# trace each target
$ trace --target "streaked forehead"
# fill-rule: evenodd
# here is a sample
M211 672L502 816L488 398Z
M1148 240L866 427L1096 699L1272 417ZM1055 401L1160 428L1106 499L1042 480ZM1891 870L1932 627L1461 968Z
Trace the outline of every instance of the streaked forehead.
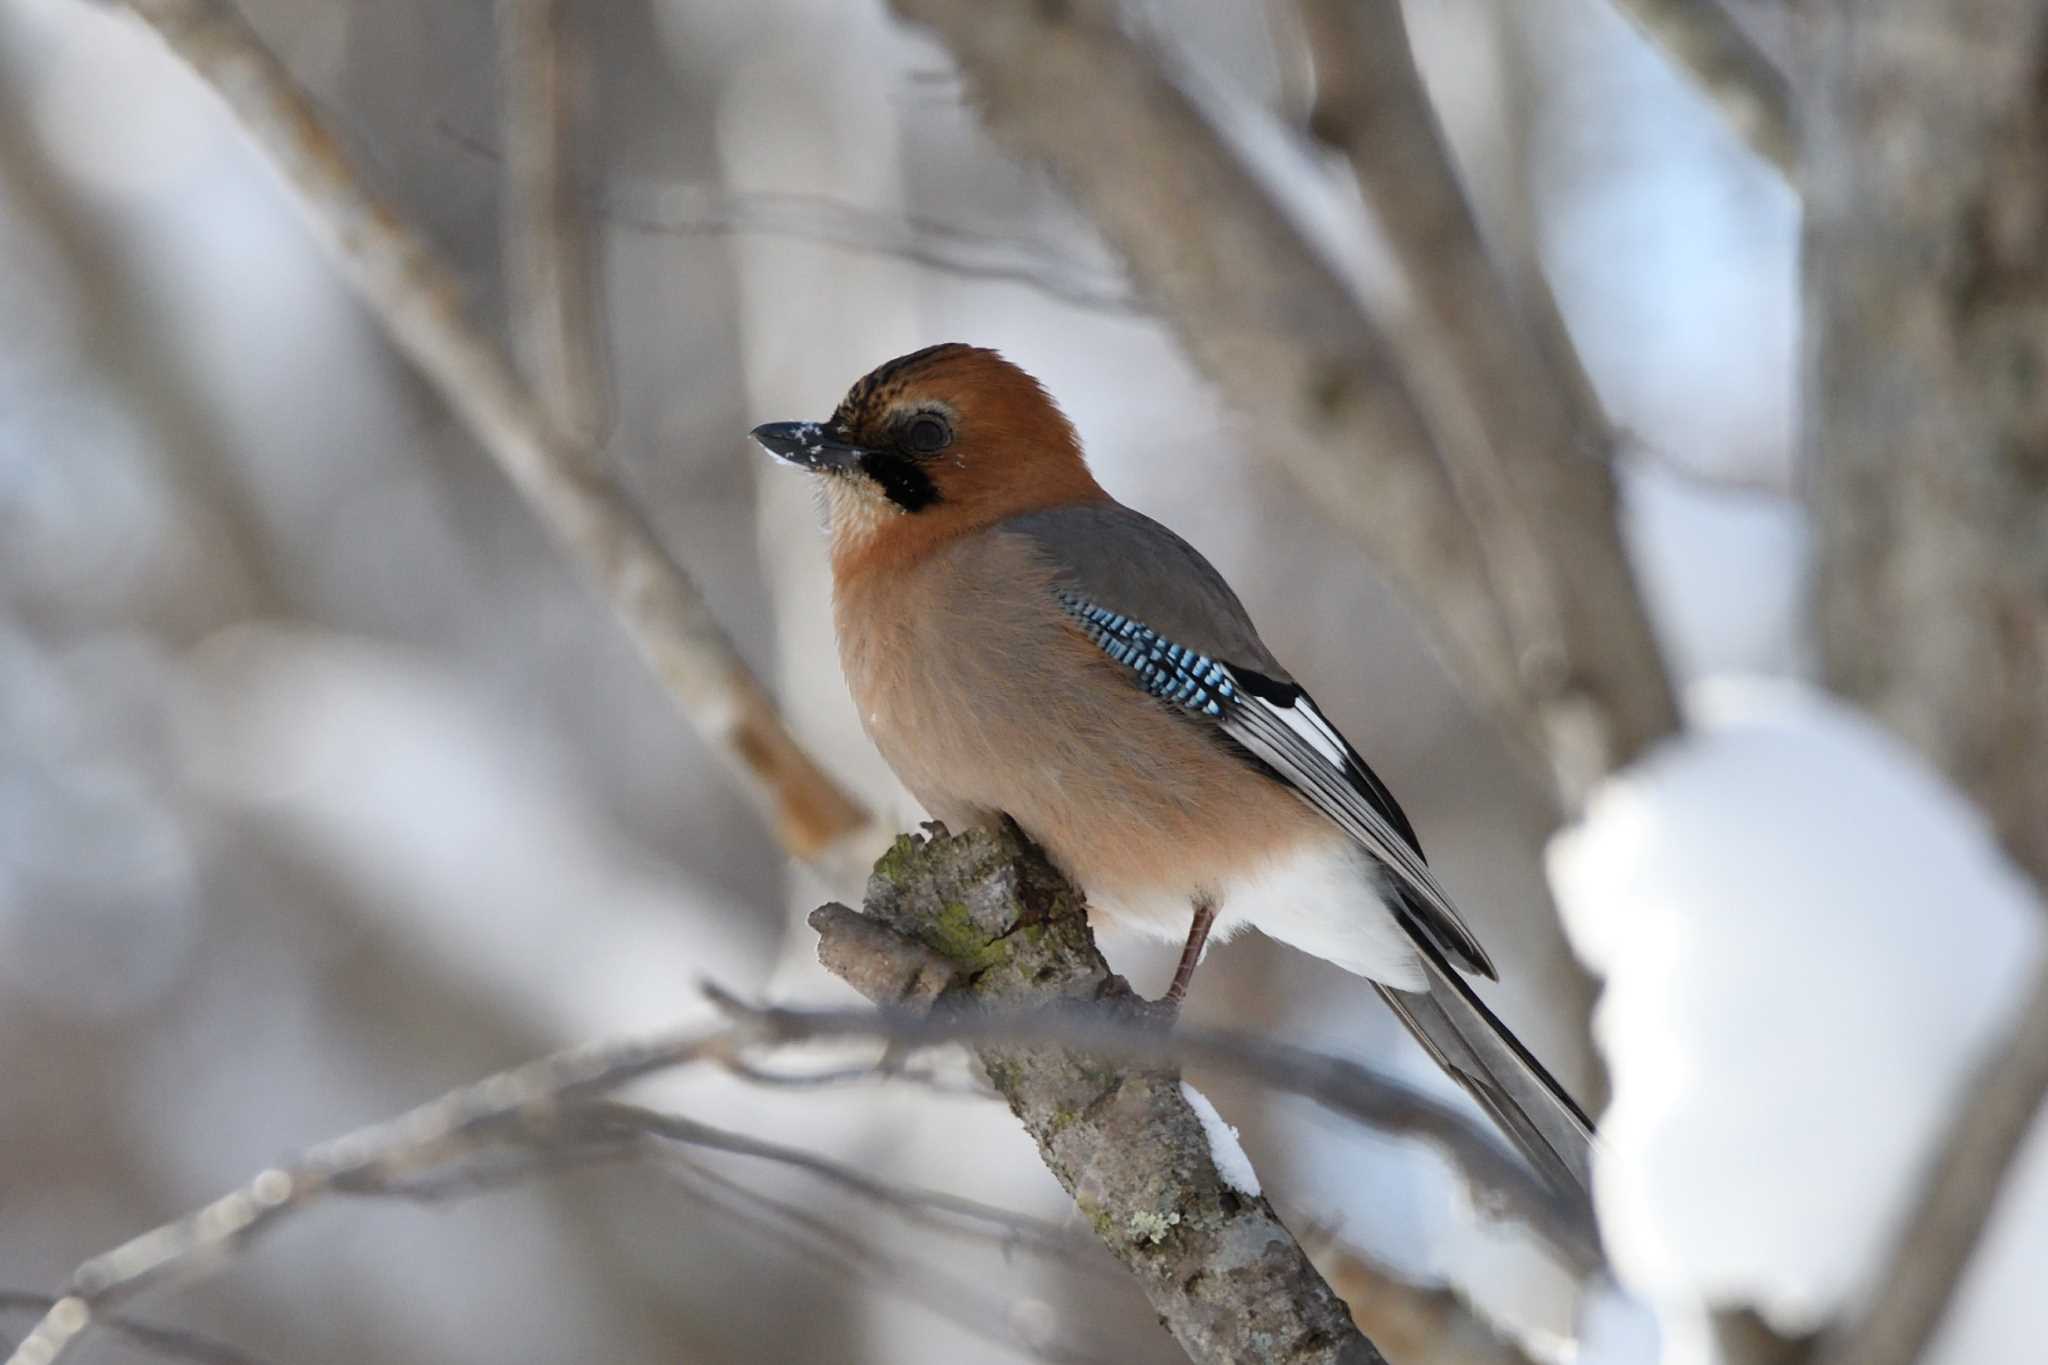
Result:
M858 431L887 412L895 400L912 384L948 361L971 354L975 349L959 343L942 343L891 360L874 369L854 384L833 414L832 425Z

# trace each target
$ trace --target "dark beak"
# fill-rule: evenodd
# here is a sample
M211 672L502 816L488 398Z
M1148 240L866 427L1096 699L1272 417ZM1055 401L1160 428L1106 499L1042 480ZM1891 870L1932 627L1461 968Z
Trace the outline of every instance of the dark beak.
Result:
M831 428L816 422L781 422L758 425L751 433L753 440L769 453L784 462L812 471L831 472L855 468L866 451L840 438Z

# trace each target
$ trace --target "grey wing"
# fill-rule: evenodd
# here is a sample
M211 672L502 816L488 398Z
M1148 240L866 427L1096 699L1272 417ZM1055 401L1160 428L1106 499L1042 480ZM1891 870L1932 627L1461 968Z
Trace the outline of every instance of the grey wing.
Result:
M1006 522L1002 529L1033 540L1055 570L1054 593L1076 627L1126 671L1132 683L1181 710L1192 722L1210 725L1342 828L1392 873L1413 931L1424 935L1458 965L1494 978L1492 963L1428 867L1412 827L1387 788L1265 647L1240 602L1217 571L1187 542L1144 515L1113 503L1038 512Z

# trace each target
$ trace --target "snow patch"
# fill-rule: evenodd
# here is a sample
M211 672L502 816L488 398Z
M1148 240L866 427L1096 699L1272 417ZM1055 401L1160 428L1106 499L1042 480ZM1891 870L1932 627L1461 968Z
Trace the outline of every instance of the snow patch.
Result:
M1703 1303L1752 1302L1783 1330L1809 1330L1867 1291L1963 1086L2009 1018L2037 958L2041 909L2025 882L2005 862L1975 810L1908 751L1856 711L1803 684L1726 679L1700 685L1688 700L1696 730L1603 784L1579 825L1555 837L1548 871L1572 941L1607 983L1595 1018L1615 1100L1601 1122L1596 1203L1621 1280L1676 1316ZM2048 1308L2028 1308L2036 1338L2008 1336L2018 1326L1951 1324L1954 1340L2034 1340L2048 1330ZM2048 1216L2036 1217L2013 1255L2048 1257ZM2007 1274L1991 1263L1974 1268L1972 1282Z
M1239 1141L1237 1129L1225 1122L1211 1102L1190 1084L1183 1080L1181 1090L1184 1098L1201 1123L1208 1141L1212 1162L1226 1185L1246 1196L1256 1198L1261 1195L1261 1185L1254 1169Z

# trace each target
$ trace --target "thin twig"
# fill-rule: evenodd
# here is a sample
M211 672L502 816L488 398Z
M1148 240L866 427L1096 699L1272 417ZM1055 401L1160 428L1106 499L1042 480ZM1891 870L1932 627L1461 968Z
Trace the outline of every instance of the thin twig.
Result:
M731 1043L730 1030L702 1030L565 1051L452 1092L391 1121L352 1133L316 1148L295 1164L263 1170L240 1188L175 1221L161 1225L79 1266L68 1288L8 1358L7 1365L54 1365L105 1311L173 1271L218 1260L294 1212L339 1195L426 1175L451 1157L467 1154L486 1130L622 1084L655 1071L717 1055Z
M825 194L794 192L735 192L715 184L685 182L672 184L613 184L588 206L590 214L611 225L653 235L679 236L748 234L795 239L844 250L880 255L964 279L1021 285L1058 302L1113 315L1148 316L1153 311L1117 266L1092 264L1055 241L1018 234L988 232L933 216L880 211ZM491 145L440 119L433 128L459 150L492 164L506 159Z
M575 134L587 93L578 34L561 0L499 0L497 7L500 106L504 152L501 198L502 265L514 352L543 405L568 435L591 446L602 446L607 407L602 345L592 287L589 241L572 172Z
M264 1365L257 1358L235 1347L184 1329L162 1327L123 1317L105 1319L101 1325L107 1330L156 1355L189 1362L193 1365ZM0 1290L0 1311L45 1314L55 1307L57 1300L49 1295Z
M439 1204L592 1167L642 1162L684 1149L720 1152L760 1160L806 1174L924 1228L992 1243L1006 1249L1021 1248L1054 1259L1076 1260L1096 1248L1052 1222L949 1193L890 1182L813 1153L677 1115L625 1103L599 1100L510 1115L467 1136L477 1146L459 1151L448 1165L425 1170L373 1167L335 1179L334 1192L350 1196Z
M936 1096L980 1101L1001 1100L998 1092L983 1084L970 1080L953 1080L941 1075L937 1069L908 1067L887 1058L870 1064L817 1070L781 1071L757 1066L741 1057L727 1060L726 1070L742 1079L765 1088L796 1090L835 1088L855 1085L905 1082Z
M1142 315L1151 311L1119 270L1089 266L1055 244L1026 237L988 233L927 216L882 213L824 195L796 193L734 193L711 186L677 185L646 192L611 191L604 212L611 221L654 234L747 233L795 238L841 248L884 255L964 278L1023 285L1059 302L1115 315Z
M695 1119L616 1102L603 1102L580 1107L573 1117L575 1127L588 1126L597 1139L634 1136L748 1157L810 1174L827 1183L915 1221L932 1224L936 1214L956 1225L963 1220L998 1232L1003 1242L1070 1256L1093 1247L1058 1224L957 1195L890 1182L804 1150L711 1125Z
M1008 1311L1008 1305L971 1281L922 1266L848 1234L840 1227L812 1212L727 1179L697 1163L677 1163L665 1168L694 1198L780 1241L785 1245L848 1276L910 1299L935 1315L975 1335L997 1341L1028 1356L1059 1365L1106 1365L1105 1358L1054 1342L1028 1339L1018 1328L1016 1315Z
M826 1038L876 1038L917 1048L942 1043L1054 1044L1135 1062L1210 1066L1243 1076L1276 1091L1298 1095L1381 1133L1424 1141L1446 1157L1472 1188L1477 1206L1524 1224L1573 1265L1587 1271L1605 1264L1596 1229L1573 1202L1561 1198L1464 1113L1352 1060L1231 1032L1184 1027L1165 1032L1153 1025L1089 1008L1047 1008L1025 1013L940 1013L921 1015L898 1011L804 1011L750 1005L712 986L708 993L744 1030L740 1039L749 1044L781 1045Z
M1428 1140L1451 1158L1486 1202L1522 1220L1578 1265L1598 1264L1597 1242L1558 1199L1464 1116L1354 1062L1221 1031L1162 1032L1150 1023L1092 1011L924 1016L890 1011L799 1012L746 1006L721 991L713 994L739 1021L735 1028L695 1031L568 1050L453 1092L404 1115L324 1144L294 1164L263 1170L238 1190L82 1264L7 1365L52 1365L108 1310L176 1270L216 1262L292 1213L336 1197L387 1193L409 1198L447 1197L520 1179L521 1167L447 1169L493 1143L572 1131L585 1100L660 1070L729 1057L737 1046L770 1047L819 1038L870 1038L923 1047L946 1042L1053 1043L1143 1062L1192 1061L1223 1068L1304 1097L1385 1132ZM875 1197L1004 1225L1009 1232L1050 1245L1057 1233L1033 1221L967 1201L894 1187L790 1149L661 1115L649 1115L644 1132L794 1164ZM601 1123L582 1147L538 1148L557 1163L622 1159L615 1130L607 1144ZM592 1113L637 1116L649 1112L624 1108Z
M1719 0L1616 0L1620 8L1631 16L1651 41L1687 71L1736 132L1759 155L1795 182L1798 175L1798 146L1793 132L1792 93L1787 77L1740 26Z
M504 351L473 324L462 305L459 279L419 233L367 188L314 105L231 5L218 0L130 0L130 6L215 89L295 192L312 227L396 346L412 361L501 466L566 552L600 588L686 716L768 817L784 847L799 858L836 864L868 833L867 813L796 743L767 692L737 654L692 581L666 552L619 485L602 471L593 449L561 434L519 379Z

